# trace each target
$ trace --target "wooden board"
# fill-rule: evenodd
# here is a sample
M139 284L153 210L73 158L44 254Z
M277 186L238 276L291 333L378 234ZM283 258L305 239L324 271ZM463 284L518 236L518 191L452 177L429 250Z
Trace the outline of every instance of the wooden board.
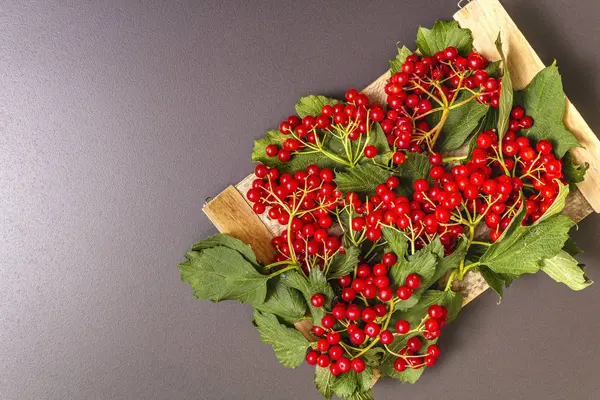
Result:
M477 0L470 3L453 16L461 26L473 30L475 48L492 61L500 58L493 44L500 30L502 35L507 61L514 87L518 89L524 88L544 65L502 6L497 0ZM259 217L253 213L251 205L246 201L245 195L255 178L252 173L235 187L231 186L204 207L204 211L219 230L224 233L229 233L252 246L261 261L270 260L273 254L270 241L274 235L278 235L284 228L275 221L271 221L264 215ZM564 213L577 222L595 210L600 212L600 192L594 189L600 185L600 143L585 121L568 99L564 122L586 148L571 151L577 162L588 162L590 166L585 180L578 185L579 190L570 194ZM455 282L453 289L460 292L464 299L463 306L470 302L488 288L484 279L477 272L469 272L461 282ZM386 96L383 89L390 73L386 72L362 91L374 102L385 104ZM296 327L307 336L309 327L304 322Z

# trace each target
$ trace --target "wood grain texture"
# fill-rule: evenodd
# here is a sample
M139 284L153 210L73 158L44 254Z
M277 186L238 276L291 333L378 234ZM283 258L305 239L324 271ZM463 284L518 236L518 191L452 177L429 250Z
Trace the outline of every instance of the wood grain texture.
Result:
M498 0L476 0L469 3L454 15L454 19L458 21L461 27L470 29L473 33L474 47L491 61L501 59L495 47L495 41L500 31L514 90L519 90L525 88L538 72L545 67L542 61L508 14ZM571 150L574 159L578 164L589 163L590 167L586 174L584 181L577 185L589 204L596 212L600 212L600 192L598 188L600 184L600 142L596 136L572 103L566 98L566 111L564 117L565 125L585 148L579 148Z
M222 233L226 233L241 240L245 243L251 246L258 260L263 263L270 263L275 255L275 251L271 244L272 235L266 227L255 214L249 204L245 202L244 197L235 187L230 186L202 208L204 212L215 226Z

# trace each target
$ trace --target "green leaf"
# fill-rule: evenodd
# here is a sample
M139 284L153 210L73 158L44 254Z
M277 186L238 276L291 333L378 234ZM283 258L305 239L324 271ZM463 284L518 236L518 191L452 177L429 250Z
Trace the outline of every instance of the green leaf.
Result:
M355 393L351 396L346 398L345 400L374 400L374 396L372 390L370 389L364 392L357 392Z
M404 162L395 169L395 175L399 177L401 181L401 187L405 187L412 191L414 181L418 179L429 178L429 171L431 167L428 160L428 156L421 153L409 152Z
M499 77L500 75L500 67L502 63L499 59L498 61L493 61L488 63L488 65L485 69L485 70L491 78L492 77Z
M569 186L565 185L560 182L557 182L559 187L559 192L553 202L550 206L544 213L534 224L538 224L550 218L555 215L560 213L564 208L566 203L566 199L569 193Z
M524 91L523 98L523 104L527 115L531 116L534 120L534 125L529 130L523 130L524 134L531 139L537 140L546 139L552 142L555 155L561 159L567 151L574 147L581 147L577 140L565 126L563 122L563 117L565 112L566 100L561 77L555 62L552 65L540 71L529 84Z
M488 111L488 106L484 105L473 99L465 104L449 111L447 119L443 127L443 133L437 141L436 146L438 150L443 152L458 149L463 145L469 136L477 127L481 119L485 116ZM466 100L473 96L466 91L461 91L458 95L455 101L456 104Z
M295 368L302 364L305 359L306 351L311 345L298 330L287 327L279 323L275 315L254 310L254 322L263 342L272 345L277 358L282 365L289 368Z
M462 237L454 250L452 254L442 258L437 265L436 272L431 279L432 284L440 280L445 274L453 269L458 268L461 261L465 258L467 249L467 240Z
M513 89L509 70L507 66L506 59L502 47L501 36L499 32L495 45L502 59L503 71L504 74L502 79L499 102L499 113L497 129L500 143L508 129L511 111L513 104Z
M393 74L401 71L401 67L404 62L405 62L407 57L413 53L405 46L400 47L402 48L398 48L398 54L394 60L390 60L390 72L393 76Z
M503 294L503 286L507 288L511 281L512 282L511 278L504 275L498 274L488 268L484 266L480 266L478 269L480 273L485 280L493 291L499 295L499 302L501 301Z
M251 247L238 239L226 234L216 234L218 235L211 236L194 244L191 248L192 250L201 252L203 250L219 246L223 246L229 248L238 252L248 261L257 266L258 264L256 257Z
M345 254L337 254L333 259L331 263L327 272L327 279L337 279L342 277L353 273L355 267L357 266L360 253L359 249L353 246L345 248L346 252Z
M593 281L588 280L584 272L575 259L565 251L561 251L552 258L543 260L541 268L544 272L557 282L563 283L573 290L581 290L587 287L593 283Z
M443 255L443 247L437 237L433 242L409 257L408 262L401 260L392 267L388 275L391 281L399 285L404 283L407 275L414 273L418 274L421 278L421 285L418 289L414 290L411 297L407 300L399 302L395 307L399 310L406 310L418 303L423 292L434 282L433 279L436 274L436 268L439 261Z
M306 310L306 303L301 293L295 289L289 287L283 279L279 276L272 279L268 282L268 293L264 303L254 307L261 312L274 314L286 323L291 325L300 320L305 316Z
M342 101L336 99L318 95L308 95L310 96L301 97L295 106L296 112L303 119L306 115L316 116L321 115L322 107L326 105L333 105L342 103Z
M337 172L336 174L335 181L337 185L337 189L344 193L353 192L371 196L375 194L375 190L378 185L384 183L393 173L373 164L362 164L346 170Z
M587 161L584 165L576 164L571 154L570 153L566 153L563 159L563 173L566 180L569 184L571 190L576 190L576 184L584 180L585 174L589 167Z
M367 144L372 145L376 147L378 152L376 157L382 158L391 153L391 150L387 140L386 136L381 127L380 123L374 122L369 132L369 138ZM364 157L361 160L362 163L369 163L372 161Z
M322 368L317 366L315 369L315 382L317 390L326 398L330 400L333 396L333 385L335 378L330 372L329 368Z
M583 250L579 248L575 241L570 237L569 238L565 243L565 244L562 249L572 256L574 256L583 252Z
M383 357L385 356L386 352L382 347L375 346L365 352L362 357L363 357L367 365L371 367L377 367L380 363Z
M331 302L334 296L334 293L325 276L321 270L317 268L313 268L310 273L308 279L304 277L299 271L293 271L285 275L284 279L292 287L298 290L303 294L311 312L313 320L313 325L320 325L322 317L325 315L323 308L317 308L311 305L310 299L313 295L319 293L324 295L326 299L325 305L328 306Z
M538 271L542 260L553 257L560 251L568 237L568 231L575 223L567 217L562 215L555 215L531 226L521 226L520 222L524 214L523 209L518 216L504 233L503 237L491 245L486 252L480 259L481 264L487 266L496 273L507 274L512 277L517 277L526 273L534 273Z
M262 163L270 167L275 167L282 173L293 173L305 169L308 165L315 164L322 168L346 168L343 164L338 163L321 152L303 151L293 153L292 158L287 162L283 163L276 157L270 157L266 155L266 147L270 144L274 144L281 148L284 141L292 136L290 135L284 135L278 130L270 130L266 132L266 137L255 141L252 156L252 161Z
M254 305L259 305L263 303L266 297L268 276L260 275L251 263L246 260L240 253L230 248L221 246L199 251L191 251L186 254L187 261L179 264L182 280L190 284L193 288L195 297L199 299L209 299L216 302L223 300L234 299Z
M398 259L404 259L407 253L408 249L408 240L404 234L400 231L396 229L387 226L383 226L381 230L384 237L388 243L388 245L392 252L395 253Z
M473 38L470 30L460 28L458 22L454 21L445 21L437 20L432 29L427 29L419 26L416 43L420 53L424 56L432 56L436 53L445 49L450 46L456 47L461 55L465 55L471 52L473 48Z

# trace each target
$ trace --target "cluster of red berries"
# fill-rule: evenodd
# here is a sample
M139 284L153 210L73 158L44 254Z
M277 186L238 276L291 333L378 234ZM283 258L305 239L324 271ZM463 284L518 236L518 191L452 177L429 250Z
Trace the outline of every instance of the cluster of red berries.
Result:
M331 255L341 250L341 242L338 236L330 235L328 230L334 222L330 212L337 207L341 193L336 188L333 171L327 168L322 169L316 165L309 165L306 170L299 171L292 175L287 173L280 174L278 170L259 164L254 171L257 178L253 181L252 188L247 193L247 199L252 202L254 211L258 214L262 214L268 209L269 218L289 227L273 239L272 243L278 252L274 261L281 261L292 258L302 263L309 256L318 256ZM322 263L324 259L317 257L316 263Z
M451 46L431 57L421 57L415 54L409 55L401 66L401 70L391 76L385 90L390 109L381 121L381 125L391 147L416 152L422 152L424 142L429 141L429 148L432 148L435 141L436 131L422 118L434 111L434 107L452 101L460 90L467 90L473 94L472 98L498 107L499 80L489 77L485 69L488 63L487 59L475 51L464 57L460 56L458 50ZM479 92L472 90L478 87L481 88Z
M430 340L437 338L444 323L448 312L444 307L436 305L430 307L430 314L435 315L435 319L430 318L423 321L414 331L410 331L410 324L403 320L396 323L396 334L388 328L390 314L394 311L393 304L410 299L414 290L421 286L421 277L417 274L410 274L406 277L405 282L394 290L390 287L389 268L397 262L397 256L392 253L387 253L382 256L381 262L372 266L364 264L357 266L354 278L348 274L337 281L341 289L340 299L322 319L321 324L313 326L312 331L318 338L315 350L310 350L306 357L306 363L324 368L329 366L331 373L336 376L349 371L362 372L366 365L361 353L362 349L356 346L371 345L378 341L386 346L394 341L395 335L401 335L417 332ZM315 307L324 307L325 297L318 292L311 297L311 304ZM355 355L347 349L354 348ZM410 344L416 340L411 338ZM362 301L356 303L357 298ZM349 342L347 347L345 341Z
M399 372L403 371L409 366L414 369L418 369L424 366L431 367L436 363L440 355L440 348L435 344L429 345L425 354L417 354L423 348L423 342L418 335L409 338L406 343L405 347L401 349L394 363L394 369ZM418 327L411 332L410 322L403 320L396 321L395 328L398 335L404 335L415 332L422 336L427 340L434 340L440 337L441 330L444 326L448 315L448 311L446 307L435 304L429 307L427 315Z
M526 217L523 223L530 224L538 220L554 201L559 191L559 182L566 184L562 169L562 161L555 158L552 152L554 146L547 140L541 140L534 144L526 137L520 135L520 130L531 128L534 122L531 117L525 115L525 111L521 106L512 108L509 129L504 136L501 145L498 144L498 137L494 131L487 131L480 134L475 141L477 145L473 152L472 158L481 163L485 162L503 175L497 176L496 181L508 182L512 182L514 191L510 197L514 206L509 203L511 209L517 209L522 205L518 197L519 191L527 184L526 190L532 192L526 199ZM486 217L486 222L490 219L492 223L487 225L493 229L491 236L492 240L497 239L510 221L510 218L491 215ZM495 189L502 194L502 187L498 184ZM495 223L498 219L500 223L498 230ZM493 187L487 190L492 191Z
M359 92L355 89L350 89L345 94L346 102L333 105L328 104L323 106L319 115L308 115L301 119L298 115L291 115L279 124L279 130L282 134L292 136L284 141L282 149L274 144L268 144L265 150L268 157L277 157L282 163L290 160L294 153L306 147L310 147L323 142L324 135L333 132L341 133L351 141L357 140L369 131L372 121L380 121L384 118L385 112L380 104L371 105L368 96ZM363 153L370 158L375 157L377 149L373 146L366 146Z
M459 206L462 202L462 197L455 193L446 193L437 185L430 188L429 182L424 179L418 179L414 183L415 192L411 199L404 196L397 196L394 191L400 184L398 177L391 176L386 182L376 187L376 194L363 203L354 193L347 194L345 198L347 204L351 204L358 216L353 218L351 229L355 232L364 232L364 236L369 240L376 241L382 237L381 229L385 226L390 226L403 230L413 243L416 249L420 249L432 241L435 236L439 236L447 254L451 253L458 237L463 233L463 227L457 222L450 221L451 211ZM435 160L437 156L441 163L441 157L436 153L430 160Z

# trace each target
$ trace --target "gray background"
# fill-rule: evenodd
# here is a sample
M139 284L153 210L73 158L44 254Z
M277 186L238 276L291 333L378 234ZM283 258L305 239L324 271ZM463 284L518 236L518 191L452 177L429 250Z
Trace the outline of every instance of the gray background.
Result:
M313 93L341 96L347 87L362 88L381 74L394 54L396 41L412 45L419 24L430 26L436 18L450 19L457 8L454 0L285 2L118 1L38 2L4 0L0 7L0 399L318 399L309 366L293 370L282 368L250 324L250 308L230 302L214 304L194 300L189 287L180 282L176 265L191 242L216 232L201 211L203 199L242 179L251 169L251 142L290 113L298 96ZM466 308L440 341L446 355L414 387L387 380L375 386L376 398L547 399L590 399L599 397L600 292L597 286L576 294L542 275L523 278L511 287L500 307L494 294L488 292ZM557 57L568 93L595 131L600 132L600 80L600 49L599 1L529 1L505 0L505 5L546 63ZM588 265L590 277L600 280L599 216L593 215L581 223L576 238L586 251L580 259Z

